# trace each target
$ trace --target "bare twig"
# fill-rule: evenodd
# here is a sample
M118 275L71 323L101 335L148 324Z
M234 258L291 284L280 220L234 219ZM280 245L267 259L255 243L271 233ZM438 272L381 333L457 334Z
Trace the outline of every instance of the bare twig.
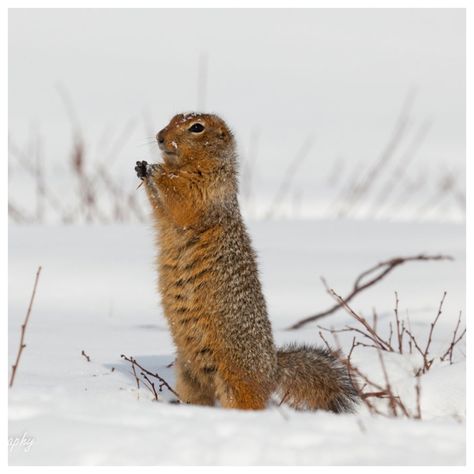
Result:
M411 413L407 408L399 396L394 393L385 364L383 356L383 351L378 347L374 346L377 352L384 377L385 385L375 382L371 379L358 368L353 365L351 361L351 357L354 350L358 345L361 345L354 336L348 356L344 358L339 351L333 351L333 353L347 368L351 382L359 397L371 414L386 416L397 417L401 414L408 418L421 419L420 394L420 387L419 378L417 378L417 384L415 388L417 396L417 405L415 413ZM389 406L389 410L388 414L378 408L371 400L375 398L382 399L387 399ZM320 336L328 346L327 342L320 331ZM363 380L364 384L360 386L359 380Z
M410 330L405 329L405 331L409 337L416 349L423 358L423 367L419 373L426 373L431 367L435 359L429 357L429 351L432 340L433 331L437 323L442 312L444 301L447 293L445 291L439 305L438 311L436 317L430 325L430 330L428 336L426 345L424 350L421 348L416 339Z
M377 332L378 316L377 312L375 308L373 308L373 321L372 326L375 332L376 330Z
M358 314L348 305L346 301L341 298L334 290L330 290L330 294L346 309L349 314L355 318L358 322L364 326L369 335L365 337L367 337L371 340L382 349L384 350L393 352L393 348L389 342L382 339L374 330L370 325L366 319L362 316ZM352 329L357 332L361 331L356 328Z
M405 416L409 418L410 416L405 406L399 397L394 394L388 375L383 356L380 350L377 350L377 352L382 369L385 381L386 392L389 400L389 406L392 412L392 416L398 416L397 407L399 407Z
M400 323L398 311L399 301L397 292L395 292L395 307L394 311L396 322L397 333L398 345L399 353L402 354L403 352L403 331L400 326Z
M418 376L420 373L424 373L427 369L429 369L431 365L427 359L426 354L421 348L416 339L411 332L412 331L406 330L406 332L416 349L423 359L423 368L418 371L417 374Z
M330 346L328 342L323 335L321 331L319 331L319 335L320 337L323 341L326 346L327 349L332 352L332 348Z
M389 331L390 329L389 335L388 342L391 347L392 342L393 330L393 326L391 321L389 324Z
M140 391L139 393L140 385L140 380L137 375L136 371L135 364L131 364L132 367L132 371L136 382L137 388L137 398L139 401L140 397Z
M420 377L416 377L416 383L415 387L416 395L416 413L414 417L416 419L420 419L422 418L421 411L421 390Z
M164 386L172 393L176 396L179 401L181 401L179 394L157 373L154 373L145 368L137 362L137 360L132 357L128 357L123 354L122 353L121 358L127 361L141 370L140 372L155 378L159 381L159 391L161 392Z
M351 381L361 400L372 414L397 417L402 416L413 419L422 419L421 400L421 376L430 370L435 359L429 355L433 334L443 309L446 293L443 294L436 316L430 326L426 344L423 348L412 333L409 320L407 315L407 324L399 316L399 304L398 293L395 293L395 307L394 316L396 324L398 344L394 346L390 345L393 332L392 321L389 322L390 334L388 341L383 339L377 331L377 323L378 319L375 312L371 324L362 316L358 314L331 289L327 290L340 301L343 306L357 321L363 325L364 330L349 326L339 329L327 328L317 325L321 330L319 334L325 345L342 363L346 365ZM416 397L414 410L407 409L403 400L396 394L390 381L383 354L388 351L400 354L404 353L404 342L403 337L406 332L411 354L413 345L423 360L422 367L413 372L416 379L415 390ZM355 348L360 346L375 349L377 353L384 378L383 384L375 382L351 363L351 357ZM465 336L465 330L458 336L461 320L461 312L455 327L450 345L440 358L441 362L449 357L451 363L453 348ZM347 358L342 356L341 344L338 339L338 334L344 332L355 332ZM374 404L373 399L384 399L388 400L388 413L383 412ZM324 336L322 331L328 332L332 335L339 350L333 351ZM356 335L361 335L365 338L369 338L375 344L367 344L356 339Z
M384 392L384 389L379 385L369 380L367 376L354 366L352 365L351 360L352 353L356 345L355 337L353 338L352 345L347 357L343 357L340 348L332 352L339 361L347 367L349 377L353 386L359 397L366 406L371 414L379 414L383 415L374 405L369 399L371 397L363 390L367 386L371 386L379 392ZM332 332L336 345L340 347L339 340L338 342L336 332ZM357 379L355 378L361 379L366 383L361 387ZM372 394L376 392L368 392ZM321 332L319 336L322 336ZM322 337L323 341L324 337Z
M461 321L462 312L460 311L457 323L453 333L453 337L451 342L447 350L440 358L441 361L443 361L449 356L450 365L452 364L452 360L453 352L455 345L461 341L464 336L466 332L466 329L464 329L460 336L456 338L458 332Z
M145 379L148 384L148 387L152 392L154 396L154 398L157 402L159 400L157 391L156 390L155 385L148 377L144 372L141 372L142 377Z
M9 388L13 385L16 373L23 350L26 346L24 339L27 326L30 316L36 292L38 282L42 267L39 265L36 275L33 289L30 301L26 315L25 319L21 327L21 332L20 341L15 363L12 367L12 372L11 377L9 383Z
M431 324L430 326L430 330L427 342L425 349L426 359L428 358L429 350L432 340L432 336L434 329L435 326L438 321L439 318L442 313L443 306L447 292L445 291L444 290L443 296L440 302L437 315L435 319Z
M397 267L405 263L415 261L430 261L453 260L453 257L446 255L429 255L421 254L416 256L404 257L397 257L381 262L373 267L361 273L356 279L353 285L353 289L345 298L341 298L346 304L358 294L364 290L375 284L382 279ZM298 329L309 323L329 315L340 309L344 305L339 300L338 303L327 310L307 317L291 325L288 329ZM328 288L323 277L323 284ZM366 282L362 281L372 275Z

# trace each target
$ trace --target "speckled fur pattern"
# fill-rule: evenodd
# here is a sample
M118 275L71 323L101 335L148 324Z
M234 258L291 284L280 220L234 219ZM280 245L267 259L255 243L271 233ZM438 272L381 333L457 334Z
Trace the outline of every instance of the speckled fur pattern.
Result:
M337 413L354 411L358 398L357 392L355 391L346 368L328 350L312 346L291 344L277 351L278 363L278 384L277 393L280 400L298 410L308 410L323 409Z
M213 406L217 401L223 408L264 409L273 393L282 394L289 405L301 409L325 409L337 412L350 410L355 396L346 375L334 358L320 349L291 347L277 352L258 275L256 257L240 213L237 197L237 168L234 138L224 121L215 115L191 113L178 115L156 136L165 161L160 164L137 163L137 174L143 178L152 209L157 232L159 287L163 307L177 350L177 391L184 402Z

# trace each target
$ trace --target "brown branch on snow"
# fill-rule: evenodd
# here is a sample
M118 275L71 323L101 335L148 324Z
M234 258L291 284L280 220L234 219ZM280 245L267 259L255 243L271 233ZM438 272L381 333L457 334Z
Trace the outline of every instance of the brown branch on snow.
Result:
M365 331L360 329L349 326L346 329L360 334L372 341L376 346L383 350L393 352L394 350L390 342L390 338L388 341L383 339L373 328L367 320L362 316L357 313L348 305L346 301L337 294L334 290L330 289L329 292L348 313L353 317L364 327Z
M328 342L323 335L322 331L319 331L319 335L320 337L323 341L327 349L331 352L333 352L333 350L330 346Z
M30 316L36 292L38 282L42 268L43 267L39 266L36 275L32 293L26 315L25 319L21 327L21 333L19 346L15 362L12 368L12 372L11 377L9 383L9 388L13 385L16 373L23 350L26 346L24 339L27 326Z
M91 358L86 354L84 350L83 351L82 349L81 354L87 361L88 362L92 361L91 360Z
M394 311L396 322L398 346L399 353L402 354L403 352L403 339L404 327L400 325L399 315L398 310L399 303L398 294L399 293L395 292L395 306Z
M136 369L134 364L131 364L132 369L132 373L135 379L137 387L137 400L141 399L140 398L140 390L139 392L140 386L140 380L138 376L137 377Z
M351 291L347 296L340 299L347 303L352 300L356 295L380 281L397 267L405 263L415 261L432 261L453 260L453 257L446 255L431 255L419 254L419 255L407 257L397 257L381 262L374 266L363 272L356 278ZM335 312L344 306L340 300L337 304L325 311L314 314L299 321L290 326L288 329L298 329L309 323L329 315ZM328 291L330 290L324 278L320 278ZM366 278L370 278L367 281L363 282Z
M416 377L416 383L415 387L416 395L416 412L414 416L415 419L420 419L422 418L421 413L421 390L420 377Z
M351 358L353 351L360 344L354 336L348 356L343 358L341 350L332 351L335 356L346 366L351 382L361 401L367 408L372 415L378 415L394 417L398 417L402 415L408 418L421 419L420 392L420 380L418 376L415 388L416 392L416 411L413 413L407 409L400 397L394 393L388 374L383 357L383 352L380 348L374 347L377 351L384 378L385 384L383 385L372 380L351 362ZM388 399L389 413L382 411L374 404L373 399ZM320 336L328 348L330 346L320 331ZM337 333L330 330L334 338ZM337 346L339 344L335 337ZM364 384L361 386L360 381Z
M466 330L465 328L458 338L457 336L457 332L458 332L461 321L462 312L460 312L459 315L457 323L453 333L453 337L451 342L447 350L440 358L441 361L444 361L448 356L449 358L450 365L452 364L452 360L453 352L455 345L461 341L465 335L466 334Z
M465 328L458 336L461 320L461 312L458 318L449 347L440 357L431 357L429 352L434 331L442 313L447 292L443 293L436 316L430 324L426 345L422 346L412 332L407 315L407 323L399 317L399 303L398 294L395 292L395 307L394 314L396 326L398 344L392 346L390 341L393 333L393 323L389 321L390 333L388 340L383 339L378 332L377 316L375 312L371 324L364 318L358 314L331 289L330 293L342 304L348 313L364 326L363 330L349 326L339 329L318 327L332 335L337 349L333 350L321 331L318 333L326 346L346 366L353 385L358 393L361 400L372 414L380 414L386 416L403 416L414 419L421 419L421 376L430 370L435 359L439 358L442 362L448 358L452 365L453 348L462 340L466 332ZM416 397L414 410L409 410L399 396L394 392L385 363L383 353L388 352L403 354L406 349L403 337L406 333L408 337L407 344L411 354L413 346L422 358L422 364L413 374L416 380L415 391ZM384 378L384 384L377 383L352 364L351 356L355 348L360 346L375 349L377 353ZM355 333L349 353L345 358L341 356L342 352L338 334L344 332L351 332ZM374 405L373 398L388 399L388 413L384 412ZM359 334L375 343L369 344L355 339Z
M432 340L432 336L434 328L439 318L442 313L443 306L446 296L447 292L445 290L439 305L438 312L436 316L434 321L432 322L430 326L430 330L427 343L425 349L426 359L428 358L429 350Z
M343 357L340 349L333 351L334 355L346 366L350 380L360 399L366 406L371 414L376 414L385 415L371 402L370 397L386 397L386 390L381 386L373 382L356 367L352 364L351 359L352 354L357 344L354 336L352 343L352 345L347 357ZM375 388L376 392L364 392L364 388L368 386ZM335 333L333 333L333 336L337 345L339 345L339 342ZM364 385L361 387L359 383L359 379L364 380Z
M422 373L426 373L431 367L435 359L434 357L430 358L429 355L429 350L431 345L433 332L441 314L442 314L443 306L446 296L446 291L445 291L440 302L437 314L434 320L430 324L430 330L428 336L426 345L424 349L421 348L416 339L413 335L411 331L405 328L405 331L411 340L417 351L419 352L423 359L423 367L419 370L417 375L420 375ZM440 360L444 360L441 355ZM456 328L460 327L457 324Z
M130 220L134 214L140 221L144 221L144 215L135 199L134 194L124 192L123 188L115 178L108 173L111 161L117 157L122 144L128 139L134 123L129 123L107 154L105 160L108 164L107 169L100 163L95 170L86 165L89 161L84 139L79 130L74 126L74 140L72 146L70 161L71 176L77 180L78 186L74 188L73 201L69 205L59 199L51 185L45 179L40 137L36 141L34 150L36 158L36 163L31 160L28 153L22 149L9 136L9 154L21 168L27 172L35 182L37 209L29 209L27 214L10 201L9 206L9 217L16 222L43 222L46 211L53 211L64 224L78 221L83 218L88 222L96 222L107 223L111 221L121 221ZM104 193L108 193L112 210L111 215L101 208Z
M380 350L377 350L378 355L381 367L383 372L385 383L385 389L388 397L390 410L391 410L394 417L398 416L397 407L399 407L404 415L408 418L410 417L408 411L399 396L394 395L392 387L390 383L387 370L385 364L383 356Z
M431 345L433 333L436 326L442 313L447 292L444 292L438 308L437 314L435 318L430 324L430 328L425 348L423 349L420 344L411 331L406 326L404 321L400 321L399 317L398 308L399 301L397 292L395 292L396 303L394 311L397 331L398 347L392 346L393 324L389 322L390 333L388 339L383 339L375 328L377 324L377 318L374 316L372 325L362 316L355 311L332 289L328 289L329 293L340 303L342 307L364 327L364 330L351 326L347 326L341 329L334 330L318 326L321 329L330 332L336 341L340 350L340 344L336 338L337 333L346 332L353 332L361 335L365 338L369 339L374 344L369 344L358 341L354 345L359 346L370 347L389 352L397 352L403 355L403 337L405 334L409 337L408 342L409 352L412 353L413 346L423 359L423 366L416 372L416 376L426 373L431 367L436 357L429 357L429 350ZM454 330L453 337L450 345L444 354L438 358L443 362L449 355L451 364L454 346L461 341L465 334L465 329L458 338L457 333L459 328L461 313ZM323 339L327 346L327 341Z
M156 390L155 385L148 377L144 372L141 372L141 376L145 379L148 385L147 385L148 387L152 392L154 396L154 400L158 401L159 400L157 391ZM151 389L150 388L151 386Z
M411 332L412 331L406 330L406 332L413 344L415 348L421 356L423 359L423 366L422 368L418 370L417 375L421 373L425 373L431 366L431 365L428 360L427 361L426 355L419 345L416 339Z
M154 373L145 368L138 363L136 359L132 357L128 357L123 354L122 353L121 358L127 361L132 365L133 370L135 366L139 368L141 372L140 372L143 377L151 384L150 380L145 376L150 376L157 379L159 383L158 387L158 391L161 392L165 387L169 391L174 395L175 395L179 402L182 402L179 395L158 373ZM137 380L137 388L138 386L138 378L135 372L135 376ZM154 389L154 385L151 385L153 389Z

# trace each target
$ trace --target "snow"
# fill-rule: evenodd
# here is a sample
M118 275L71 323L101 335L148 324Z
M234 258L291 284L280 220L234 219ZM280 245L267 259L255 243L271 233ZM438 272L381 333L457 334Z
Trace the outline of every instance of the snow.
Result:
M44 227L9 226L9 366L15 361L20 331L38 264L44 266L26 337L26 343L14 385L9 392L9 462L14 465L138 464L403 465L456 465L465 464L465 346L463 341L454 353L454 363L436 361L430 371L421 378L422 421L370 415L362 405L355 415L338 415L322 412L299 412L273 405L261 413L164 403L173 398L165 389L160 395L161 402L153 402L151 393L142 387L138 392L129 365L119 357L123 354L136 357L143 366L156 371L174 386L173 369L166 366L174 360L174 349L155 291L153 234L151 225ZM448 291L445 306L433 336L431 355L440 355L450 342L459 311L465 308L465 252L464 225L449 223L395 223L360 221L289 221L251 222L248 226L258 253L262 280L277 344L293 341L321 343L315 324L294 332L284 330L291 322L334 304L318 279L321 274L338 293L345 296L357 274L386 258L423 253L446 253L456 258L453 262L414 262L401 266L381 282L354 299L351 305L368 317L376 307L383 333L393 315L395 289L399 293L401 318L408 313L413 331L424 345L431 322L434 318L444 290ZM414 368L420 367L420 358L415 354L387 354L384 358L391 382L411 411L416 406ZM376 353L371 348L357 347L352 360L375 380L384 380ZM340 328L355 321L341 311L320 321L322 326ZM349 349L352 336L341 332L340 339L345 351ZM92 359L89 363L81 354L82 350Z

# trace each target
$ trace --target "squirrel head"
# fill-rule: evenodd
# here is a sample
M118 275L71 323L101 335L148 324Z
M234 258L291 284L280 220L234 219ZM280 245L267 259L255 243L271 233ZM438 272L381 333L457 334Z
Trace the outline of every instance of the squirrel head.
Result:
M179 114L173 117L168 125L157 134L156 138L165 163L170 168L180 168L200 170L204 172L215 172L222 168L233 168L235 164L235 146L233 134L222 119L216 115L210 114L193 113Z
M162 169L166 172L187 177L186 181L189 185L189 189L181 188L182 198L189 191L189 199L182 199L169 205L175 206L176 215L180 215L179 221L189 223L199 216L217 211L220 212L224 209L233 210L237 207L236 203L238 188L236 150L234 138L232 133L224 121L218 115L193 113L175 115L168 125L156 135L157 141L163 157Z

